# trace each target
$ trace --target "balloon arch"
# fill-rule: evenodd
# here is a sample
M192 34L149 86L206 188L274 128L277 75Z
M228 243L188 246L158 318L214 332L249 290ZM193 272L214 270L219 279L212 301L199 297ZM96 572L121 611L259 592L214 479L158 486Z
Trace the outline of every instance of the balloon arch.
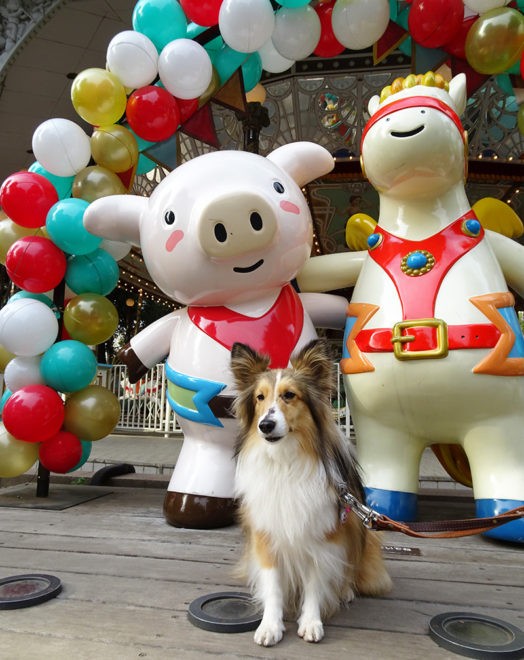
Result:
M111 433L119 417L118 399L106 389L92 383L98 365L92 349L113 336L119 320L115 307L107 298L119 283L119 262L127 256L131 246L98 239L84 229L82 219L88 205L100 197L132 191L135 182L160 164L173 169L171 145L182 135L194 137L211 148L220 148L209 101L242 114L246 112L245 93L263 101L262 81L269 87L292 68L298 70L302 62L337 58L372 50L374 67L379 68L393 51L405 57L420 74L446 63L453 73L466 71L472 93L493 76L506 92L515 125L524 134L524 105L517 105L524 67L524 0L277 0L137 0L131 15L132 28L116 34L107 45L106 68L90 67L78 73L71 84L71 104L87 131L76 121L54 117L41 123L31 136L35 161L28 169L10 174L0 187L0 256L16 292L0 312L0 359L6 388L1 402L3 422L0 432L0 478L22 474L38 460L48 470L63 473L80 468L87 460L92 443ZM345 145L356 143L355 120L334 108L340 95L324 92L320 120L328 132L335 126ZM4 12L0 20L9 39L15 18ZM350 131L343 136L341 125Z

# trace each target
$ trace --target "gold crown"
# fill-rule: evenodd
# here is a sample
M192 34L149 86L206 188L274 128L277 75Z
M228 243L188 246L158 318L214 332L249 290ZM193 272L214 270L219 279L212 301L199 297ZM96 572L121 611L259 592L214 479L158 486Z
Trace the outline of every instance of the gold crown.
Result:
M396 78L393 82L382 90L380 96L380 104L382 102L392 95L401 91L418 85L422 85L430 87L437 87L449 92L449 84L441 74L429 71L424 74L409 74L406 78L400 77Z

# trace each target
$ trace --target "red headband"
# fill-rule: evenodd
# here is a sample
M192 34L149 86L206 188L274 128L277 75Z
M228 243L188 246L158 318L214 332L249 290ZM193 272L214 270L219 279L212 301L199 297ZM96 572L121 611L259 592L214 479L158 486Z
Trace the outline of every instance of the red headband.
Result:
M455 124L461 135L463 142L465 142L464 130L460 118L451 107L441 100L431 96L420 95L416 96L405 97L384 105L371 116L364 128L361 140L361 153L362 151L362 144L367 133L374 124L385 116L403 109L411 107L429 107L440 111L446 115Z

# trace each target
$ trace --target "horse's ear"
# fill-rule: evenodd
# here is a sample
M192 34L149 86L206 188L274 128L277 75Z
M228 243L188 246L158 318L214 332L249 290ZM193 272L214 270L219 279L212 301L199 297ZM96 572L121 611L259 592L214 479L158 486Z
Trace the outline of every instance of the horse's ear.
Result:
M453 102L456 111L459 116L463 114L466 108L467 96L466 77L464 73L460 73L452 78L449 84L449 94Z
M368 105L368 110L370 117L376 112L379 106L380 98L378 95L375 95L369 100Z

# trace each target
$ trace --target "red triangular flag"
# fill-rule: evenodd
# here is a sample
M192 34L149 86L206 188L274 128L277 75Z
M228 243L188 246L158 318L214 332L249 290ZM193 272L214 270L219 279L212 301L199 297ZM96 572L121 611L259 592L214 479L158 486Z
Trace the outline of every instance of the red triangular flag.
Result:
M209 104L205 104L184 123L179 129L183 133L208 144L218 149L221 147L216 132L211 109Z
M374 65L378 64L390 54L394 50L407 38L409 37L409 32L408 32L394 22L390 20L388 25L384 33L373 45L373 61Z

